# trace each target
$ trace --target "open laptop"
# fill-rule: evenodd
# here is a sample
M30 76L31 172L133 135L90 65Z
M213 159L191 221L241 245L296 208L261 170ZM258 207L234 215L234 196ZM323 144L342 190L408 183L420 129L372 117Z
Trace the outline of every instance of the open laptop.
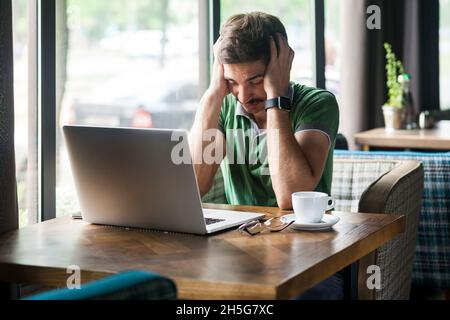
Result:
M64 126L63 130L83 219L89 223L162 230L198 234L208 234L240 225L246 222L264 217L263 214L222 210L202 209L201 200L188 147L187 132L182 130L116 128L76 126ZM188 154L181 154L186 161L181 164L175 164L171 157L178 156L182 140Z

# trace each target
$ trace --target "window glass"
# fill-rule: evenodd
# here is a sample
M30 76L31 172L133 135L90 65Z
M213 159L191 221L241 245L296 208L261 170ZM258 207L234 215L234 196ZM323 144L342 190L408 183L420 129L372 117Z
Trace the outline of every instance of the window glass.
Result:
M198 27L198 2L194 0L68 0L58 2L66 7L58 10L57 35L58 42L57 59L57 89L58 117L61 125L66 124L152 128L179 128L190 129L199 100ZM58 135L57 179L57 215L63 215L79 209L63 139L59 128Z
M339 101L340 91L340 59L341 53L340 42L340 6L341 2L338 0L325 0L325 53L326 63L325 68L326 88L334 94Z
M13 38L14 60L14 100L15 132L16 176L19 214L19 226L22 227L37 222L38 214L38 169L37 152L38 148L37 133L37 128L36 97L32 94L36 92L35 82L30 82L33 77L33 72L35 65L33 57L29 56L29 51L34 52L28 45L33 44L31 33L35 31L30 15L32 11L29 7L31 2L27 0L12 0L13 18Z

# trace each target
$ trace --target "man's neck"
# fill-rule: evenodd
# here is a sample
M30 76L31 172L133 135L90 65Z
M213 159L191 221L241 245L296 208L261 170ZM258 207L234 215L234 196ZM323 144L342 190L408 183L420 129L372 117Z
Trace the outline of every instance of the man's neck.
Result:
M259 129L266 129L267 127L267 114L265 110L262 110L262 111L255 114L253 114L254 119Z

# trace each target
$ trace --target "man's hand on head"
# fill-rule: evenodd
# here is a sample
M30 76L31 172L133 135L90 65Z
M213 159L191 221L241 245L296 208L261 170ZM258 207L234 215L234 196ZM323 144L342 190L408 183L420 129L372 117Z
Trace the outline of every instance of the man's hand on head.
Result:
M222 38L220 37L213 46L214 60L212 72L211 81L209 88L210 93L218 98L223 100L224 97L229 94L229 89L227 85L226 81L224 77L224 71L223 64L219 61L218 54L219 49Z
M278 45L278 51L276 46L274 37L271 37L270 41L271 53L269 64L268 64L264 78L264 88L267 95L267 100L281 96L287 96L289 88L290 79L290 75L292 64L295 54L288 44L287 39L277 32L276 37Z

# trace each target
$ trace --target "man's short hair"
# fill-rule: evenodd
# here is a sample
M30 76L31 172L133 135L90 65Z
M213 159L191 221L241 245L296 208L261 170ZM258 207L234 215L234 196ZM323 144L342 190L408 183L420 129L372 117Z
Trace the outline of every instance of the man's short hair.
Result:
M270 37L273 37L278 48L276 34L279 33L287 39L287 34L285 28L279 19L272 15L261 12L253 12L249 13L233 15L223 24L220 31L221 43L218 53L218 58L221 63L226 64L244 63L263 59L266 64L270 61Z

